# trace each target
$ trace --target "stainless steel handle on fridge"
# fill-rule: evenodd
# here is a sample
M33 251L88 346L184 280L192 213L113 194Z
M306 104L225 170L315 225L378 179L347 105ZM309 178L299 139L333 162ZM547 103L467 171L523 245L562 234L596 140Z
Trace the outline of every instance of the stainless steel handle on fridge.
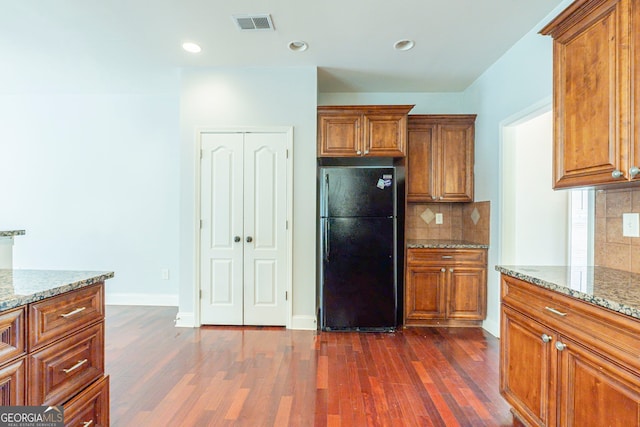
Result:
M324 234L324 253L325 261L329 262L330 249L329 236L330 226L330 222L328 218L327 218L323 221L325 221Z
M322 208L324 212L323 216L326 217L328 216L328 212L329 192L329 175L325 173L325 181L324 186L325 184L325 189Z

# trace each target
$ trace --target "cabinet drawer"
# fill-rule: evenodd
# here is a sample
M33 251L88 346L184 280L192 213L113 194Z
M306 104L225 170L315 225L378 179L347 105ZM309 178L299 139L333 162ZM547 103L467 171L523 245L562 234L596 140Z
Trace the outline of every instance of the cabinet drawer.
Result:
M449 249L427 248L412 248L407 250L407 261L410 265L418 263L422 264L449 265L461 263L470 264L470 263L486 265L486 250L482 249Z
M104 372L104 338L103 321L64 339L35 353L30 356L29 367L31 381L29 385L28 396L29 405L55 405L63 403L84 388L90 383L102 376Z
M66 293L29 305L29 331L28 342L30 351L41 347L61 337L83 328L89 324L104 319L104 298L103 283Z
M640 322L628 316L523 281L502 274L502 303L523 313L556 330L561 334L570 336L587 347L605 353L618 360L628 368L640 373L640 360L637 355L640 347Z
M105 376L96 382L64 405L65 427L82 427L86 426L99 427L109 427L109 377Z
M26 329L25 314L25 306L20 308L0 313L0 365L13 359L21 356L26 353L25 344Z

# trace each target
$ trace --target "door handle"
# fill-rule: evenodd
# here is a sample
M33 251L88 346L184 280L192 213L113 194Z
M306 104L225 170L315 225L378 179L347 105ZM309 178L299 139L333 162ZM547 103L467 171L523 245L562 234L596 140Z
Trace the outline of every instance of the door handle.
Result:
M246 239L247 244L248 243L251 243L253 240L254 239L250 236L249 235Z
M235 236L234 238L234 242L239 242L241 241L241 237L239 236Z

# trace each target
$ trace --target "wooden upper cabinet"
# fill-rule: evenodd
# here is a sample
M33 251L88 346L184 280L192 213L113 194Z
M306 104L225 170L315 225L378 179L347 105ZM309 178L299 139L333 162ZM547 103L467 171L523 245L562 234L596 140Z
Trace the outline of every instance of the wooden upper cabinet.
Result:
M363 106L318 106L318 157L404 157L406 153L407 127L407 114L414 105L376 106L361 105Z
M640 14L637 7L632 7L632 0L577 0L540 32L545 35L551 35L554 40L553 60L554 76L554 188L563 188L617 184L640 179L637 169L640 165L638 135L640 128L638 105L640 98L640 89L632 82L639 79L640 51L639 20Z
M408 120L407 199L410 202L473 202L474 180L474 132L476 115L410 115Z

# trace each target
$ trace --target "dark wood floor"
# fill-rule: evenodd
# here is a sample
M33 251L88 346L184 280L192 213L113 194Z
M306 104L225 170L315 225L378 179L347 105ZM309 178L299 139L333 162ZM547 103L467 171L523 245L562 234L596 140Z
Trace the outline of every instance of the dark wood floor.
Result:
M470 426L512 426L508 405L498 394L498 340L480 329L452 329L438 328L410 329L394 333L321 333L271 328L208 327L195 329L174 327L175 308L156 307L107 306L106 369L111 381L111 426L120 426Z

